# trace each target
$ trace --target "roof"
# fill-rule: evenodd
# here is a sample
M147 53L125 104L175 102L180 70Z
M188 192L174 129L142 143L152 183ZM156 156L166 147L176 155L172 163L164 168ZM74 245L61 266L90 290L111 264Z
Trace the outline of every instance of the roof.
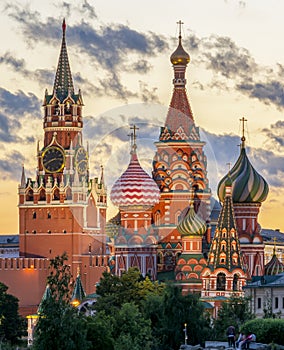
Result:
M228 180L225 189L226 196L225 196L222 208L219 216L218 221L211 244L208 259L208 266L212 272L215 268L225 268L229 271L232 271L238 268L244 269L243 262L241 255L239 239L238 238L237 227L235 219L232 198L232 187Z
M18 246L19 244L19 236L18 234L12 235L13 234L5 235L0 234L0 246Z
M131 152L131 157L130 162L126 170L114 184L111 191L110 198L114 205L119 206L128 206L139 205L152 206L159 202L160 195L160 191L156 183L142 168L140 164L135 150Z
M276 275L266 276L268 275L263 276L259 276L253 277L252 282L247 283L243 288L247 289L254 288L258 288L277 287L284 287L284 271L283 273Z
M232 180L232 198L234 203L257 203L265 201L267 197L269 190L268 184L264 179L254 168L247 157L246 150L243 143L240 154L235 164L228 174L222 178L218 186L218 196L221 202L225 197L225 184L229 175Z

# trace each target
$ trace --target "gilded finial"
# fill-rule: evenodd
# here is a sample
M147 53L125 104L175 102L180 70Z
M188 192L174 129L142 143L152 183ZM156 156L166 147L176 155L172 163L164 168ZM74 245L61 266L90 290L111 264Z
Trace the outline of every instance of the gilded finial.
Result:
M242 124L242 135L241 139L242 143L241 144L241 148L245 148L245 139L246 141L245 136L245 123L247 120L247 118L246 120L243 116L240 120Z
M181 30L182 26L184 23L184 21L183 23L180 19L177 23L179 26L179 39L181 39Z
M130 125L130 129L134 131L129 135L131 138L131 144L132 152L136 152L137 145L136 144L137 135L136 134L136 130L139 130L139 128L135 125L131 126Z
M275 236L273 239L274 242L273 255L276 255L276 245L277 239Z

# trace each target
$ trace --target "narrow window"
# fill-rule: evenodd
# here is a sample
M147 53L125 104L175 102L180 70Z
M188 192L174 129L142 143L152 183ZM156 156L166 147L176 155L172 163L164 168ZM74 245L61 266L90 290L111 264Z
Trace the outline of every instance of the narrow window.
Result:
M260 309L261 309L261 298L257 298L257 308Z
M275 308L276 310L279 306L278 305L278 297L275 297Z

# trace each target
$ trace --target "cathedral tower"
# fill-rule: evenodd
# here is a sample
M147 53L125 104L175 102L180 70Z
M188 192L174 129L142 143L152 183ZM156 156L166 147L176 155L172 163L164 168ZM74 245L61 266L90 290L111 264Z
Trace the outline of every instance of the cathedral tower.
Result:
M207 176L207 161L203 149L205 143L200 140L199 129L195 124L193 114L187 97L185 72L190 59L189 55L184 49L182 45L181 28L181 20L179 23L179 32L178 47L171 56L171 61L174 71L174 77L173 82L174 88L172 97L166 119L165 126L161 128L159 140L156 144L157 150L153 162L153 177L160 189L161 195L160 202L154 207L154 223L159 231L160 246L159 247L159 270L173 270L177 253L181 251L181 237L176 228L180 218L184 216L184 211L188 206L189 194L192 190L194 194L194 208L198 215L206 221L209 221L209 209L211 193ZM207 243L209 243L209 235L207 230Z
M245 118L241 118L243 134L241 140L241 148L239 157L230 172L232 183L232 198L234 205L234 209L241 248L248 271L249 276L262 276L264 273L264 246L262 237L260 233L260 226L258 222L258 216L261 204L267 197L269 190L268 184L264 179L254 168L250 162L246 153L244 130L244 126ZM220 201L223 202L225 198L225 185L229 175L226 175L220 182L218 186L218 196Z
M157 243L157 237L152 226L152 211L153 207L159 200L160 192L154 180L142 169L137 156L136 135L136 127L134 124L133 131L133 144L131 150L130 162L126 170L114 184L111 191L110 197L112 201L119 209L120 220L117 233L114 244L115 250L115 273L118 275L132 267L137 267L144 277L147 273L152 279L156 279L157 270L156 267Z
M246 284L247 278L239 241L232 199L232 182L229 172L225 185L225 195L222 208L219 216L218 221L208 256L208 267L204 269L202 273L203 285L201 296L204 300L208 301L214 306L215 318L217 315L218 309L220 305L220 300L223 301L232 296L243 296L242 288Z

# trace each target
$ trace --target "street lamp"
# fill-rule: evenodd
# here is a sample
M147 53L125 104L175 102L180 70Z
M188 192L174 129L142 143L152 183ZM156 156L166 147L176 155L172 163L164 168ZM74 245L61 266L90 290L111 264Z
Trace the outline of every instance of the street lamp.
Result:
M184 324L184 329L183 330L185 334L185 345L187 345L187 338L188 340L187 331L187 323Z

